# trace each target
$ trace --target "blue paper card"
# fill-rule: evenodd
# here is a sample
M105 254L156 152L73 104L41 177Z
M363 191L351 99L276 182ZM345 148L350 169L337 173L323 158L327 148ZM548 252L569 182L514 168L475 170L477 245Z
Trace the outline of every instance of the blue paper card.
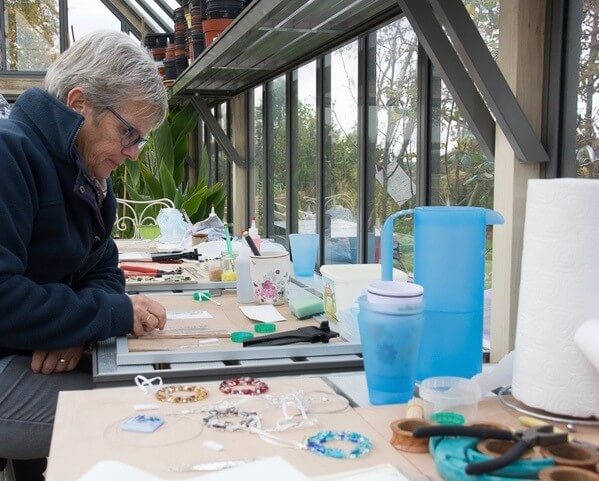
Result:
M160 426L164 424L164 420L162 418L154 416L137 415L124 421L121 425L121 429L126 431L146 433L150 433L156 431Z

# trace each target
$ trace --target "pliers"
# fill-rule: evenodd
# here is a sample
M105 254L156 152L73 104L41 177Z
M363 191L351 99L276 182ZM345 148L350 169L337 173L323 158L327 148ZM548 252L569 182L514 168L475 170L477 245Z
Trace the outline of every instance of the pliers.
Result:
M514 441L514 445L501 456L482 462L468 464L465 470L466 474L477 475L495 471L508 465L520 458L528 449L534 446L548 446L568 442L568 434L555 432L553 426L548 425L512 432L507 430L470 426L457 426L444 425L440 426L430 426L418 428L412 433L415 438L423 438L437 436L455 436Z
M328 321L322 321L319 327L312 326L308 326L296 329L296 330L261 336L243 342L243 347L254 346L278 346L304 342L315 343L328 343L331 338L339 337L339 333L331 330Z
M202 255L203 254L199 254L197 249L190 251L181 251L158 253L152 253L151 258L153 262L164 262L181 260L186 259L195 260L199 260Z

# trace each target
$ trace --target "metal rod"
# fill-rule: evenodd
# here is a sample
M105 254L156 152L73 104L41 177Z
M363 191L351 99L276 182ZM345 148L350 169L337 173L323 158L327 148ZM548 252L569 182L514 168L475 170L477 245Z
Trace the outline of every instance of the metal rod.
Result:
M199 115L220 147L225 151L230 161L234 162L241 167L246 167L246 162L239 154L211 112L209 107L205 100L201 99L197 95L193 95L191 100Z
M452 42L453 47L456 51L509 143L519 160L528 163L543 163L549 161L548 154L538 138L533 127L521 107L497 63L493 58L465 6L462 0L430 0L436 14ZM415 0L408 0L408 4Z
M468 123L470 128L477 138L483 152L489 160L494 160L495 134L495 123L478 91L452 46L428 3L422 0L397 0L403 11L417 35L420 43L424 48L432 61L439 69L444 80Z

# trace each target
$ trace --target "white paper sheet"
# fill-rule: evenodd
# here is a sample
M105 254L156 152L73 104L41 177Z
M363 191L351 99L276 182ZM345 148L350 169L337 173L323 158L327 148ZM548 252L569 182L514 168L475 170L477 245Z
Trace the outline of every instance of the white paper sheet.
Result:
M260 322L272 323L286 320L273 305L262 305L258 306L239 306L240 309L249 319Z
M310 481L306 476L280 457L274 457L261 460L238 467L186 479L186 481L237 481L241 479L267 481ZM124 463L116 461L102 461L94 466L77 481L99 481L116 480L139 481L165 481L166 478L158 477Z
M195 310L193 311L167 311L167 320L175 320L198 319L209 319L214 317L207 311L203 310Z
M388 464L352 471L346 471L332 475L321 476L310 479L314 481L374 481L410 481L410 478L407 477L390 464Z
M151 262L152 260L150 253L138 252L123 252L119 254L119 262L131 262L138 261Z

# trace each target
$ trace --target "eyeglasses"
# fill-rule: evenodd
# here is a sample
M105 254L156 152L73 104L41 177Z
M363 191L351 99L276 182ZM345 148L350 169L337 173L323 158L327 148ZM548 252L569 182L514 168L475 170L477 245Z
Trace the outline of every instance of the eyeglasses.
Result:
M128 122L119 114L115 110L110 107L106 108L126 127L126 131L121 140L121 144L123 148L128 148L137 145L137 149L142 149L146 143L147 139L141 136L140 132Z

